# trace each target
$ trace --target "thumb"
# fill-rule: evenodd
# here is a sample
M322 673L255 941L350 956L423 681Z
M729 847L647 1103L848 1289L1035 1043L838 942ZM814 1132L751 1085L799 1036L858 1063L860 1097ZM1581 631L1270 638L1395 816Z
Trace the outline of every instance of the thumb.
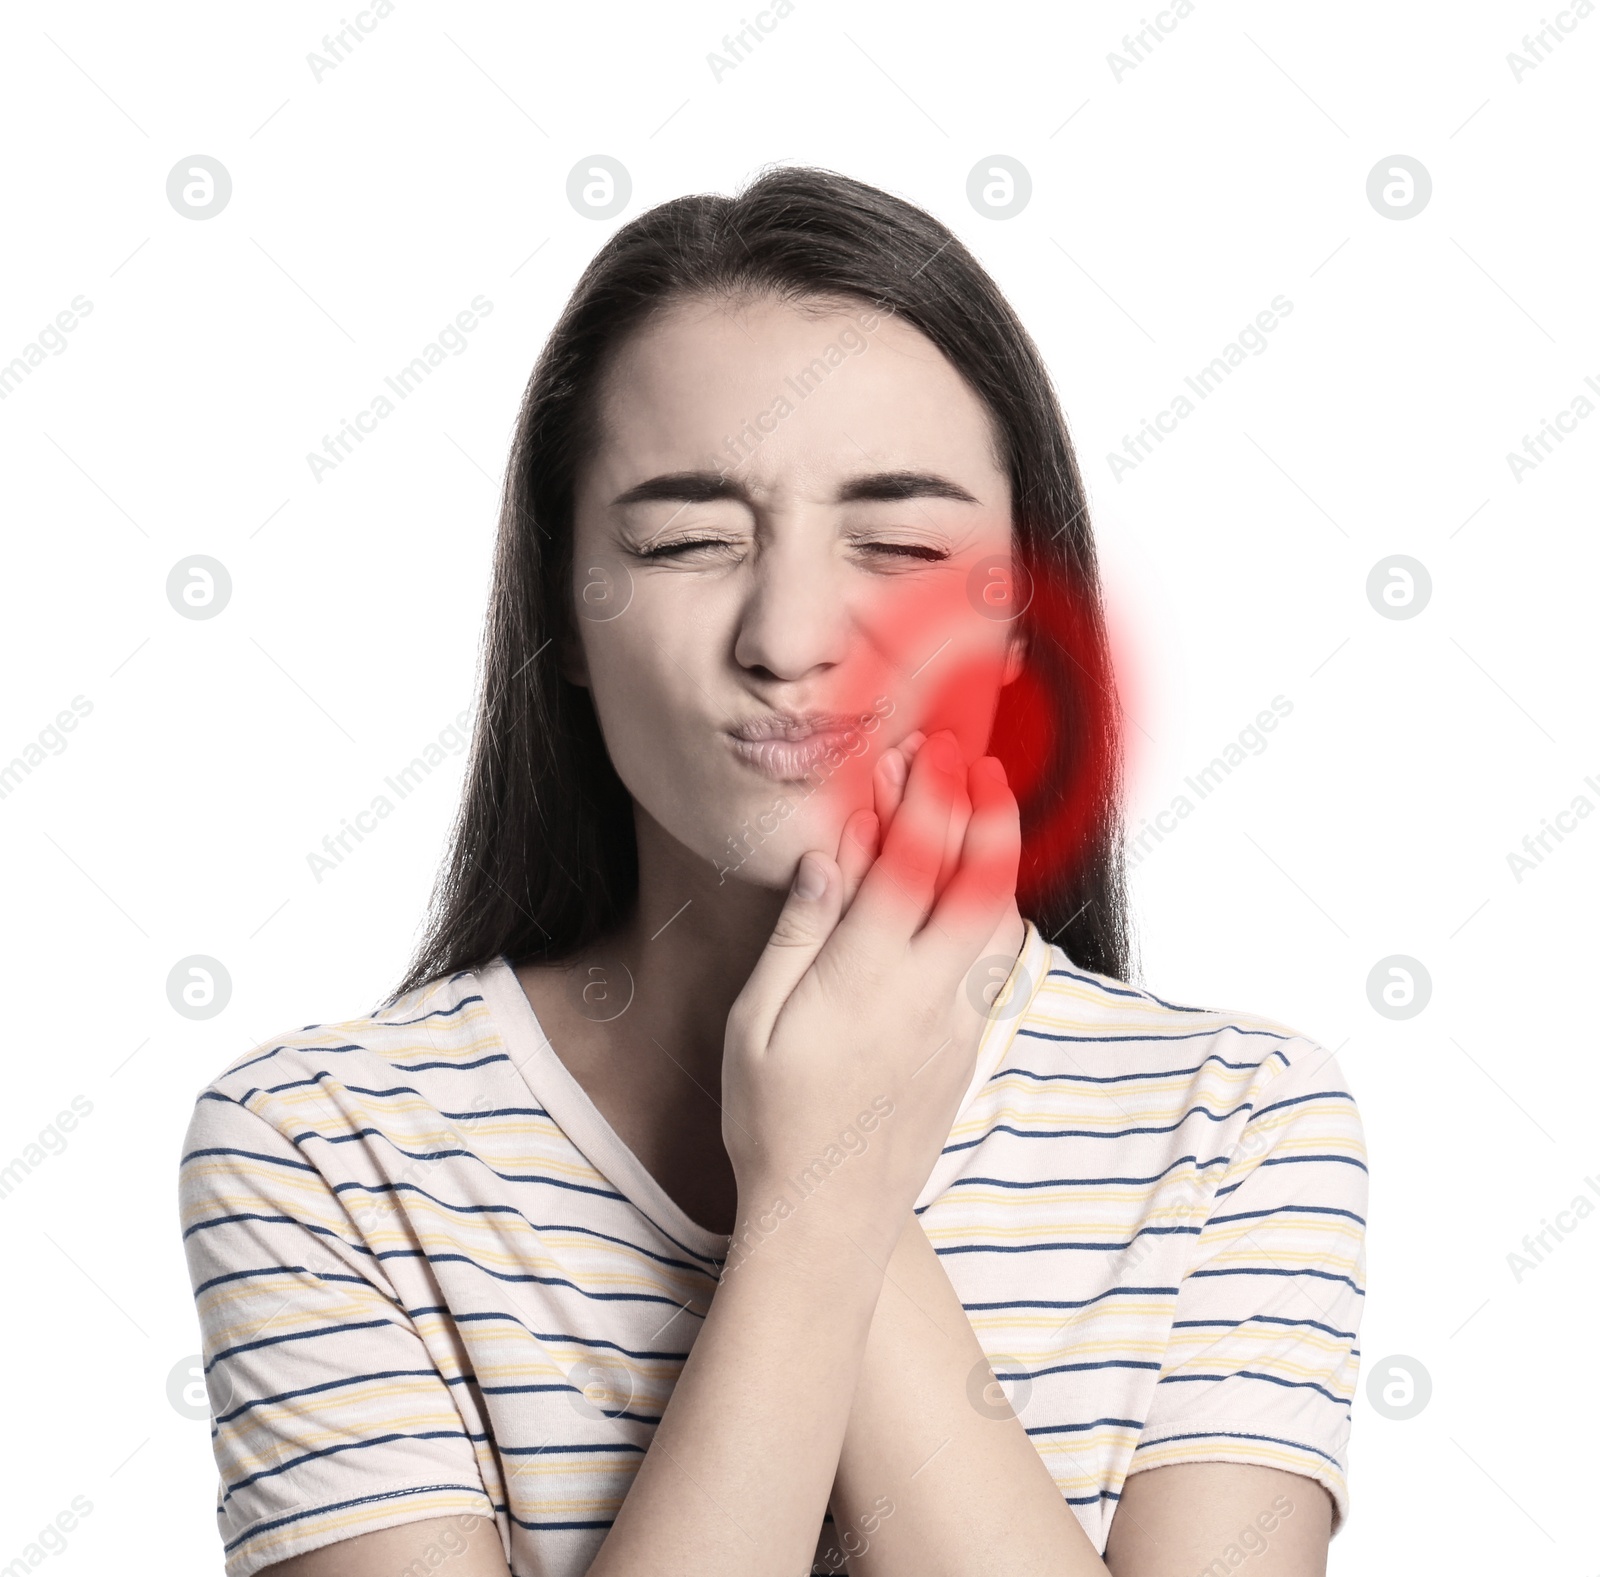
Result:
M813 850L802 855L789 895L768 941L740 995L741 1016L760 1042L764 1043L780 1010L811 966L837 924L842 909L843 877L836 863L825 855Z

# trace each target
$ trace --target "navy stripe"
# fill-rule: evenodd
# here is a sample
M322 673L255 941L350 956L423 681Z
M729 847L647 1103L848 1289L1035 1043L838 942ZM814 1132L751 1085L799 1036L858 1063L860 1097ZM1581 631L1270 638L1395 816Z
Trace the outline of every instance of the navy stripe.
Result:
M1312 1101L1326 1099L1338 1099L1353 1105L1353 1098L1348 1091L1334 1089L1313 1092L1289 1098L1261 1107L1252 1120L1257 1123L1267 1114Z
M318 1169L310 1163L229 1146L218 1146L196 1149L183 1156L180 1162L180 1169L194 1159L215 1156L236 1156L309 1173L317 1173Z
M1185 1227L1141 1227L1130 1240L1101 1242L1085 1241L1062 1241L1017 1245L1010 1244L972 1243L952 1245L936 1249L939 1255L952 1255L970 1253L1004 1253L1021 1254L1061 1250L1081 1250L1107 1252L1115 1252L1128 1249L1144 1235L1184 1235L1199 1236L1202 1230L1200 1226Z
M377 1098L410 1095L420 1100L429 1098L413 1086L401 1084L384 1088L376 1088L341 1082L339 1087L352 1093ZM524 1115L549 1118L549 1114L541 1108L534 1107L526 1108L513 1107L484 1111L454 1112L438 1109L438 1115L454 1120L491 1116ZM334 1070L322 1069L311 1076L261 1088L259 1092L274 1095L296 1089L312 1087L336 1077Z
M295 1332L243 1343L220 1350L203 1366L203 1373L208 1374L219 1364L230 1358L242 1353L348 1331L379 1329L385 1326L392 1326L404 1330L397 1320L375 1319L366 1321L321 1326L311 1330Z
M1228 1167L1232 1159L1227 1155L1212 1157L1202 1161L1191 1153L1177 1158L1161 1171L1150 1176L1117 1176L1043 1179L1038 1181L1019 1181L981 1175L959 1177L953 1180L946 1192L962 1187L982 1185L1021 1190L1036 1188L1076 1187L1117 1185L1147 1185L1158 1182L1187 1164L1192 1164L1200 1171L1217 1166ZM922 1207L916 1212L919 1216L932 1205Z
M303 1047L280 1043L267 1052L231 1066L222 1077L229 1077L261 1062L267 1061L284 1051L314 1051L319 1054L337 1054L365 1050L363 1046L353 1043L340 1045ZM306 1027L306 1031L320 1027L313 1025Z
M1342 1331L1314 1320L1297 1320L1263 1314L1257 1314L1244 1319L1232 1320L1176 1320L1172 1322L1172 1329L1189 1328L1233 1328L1249 1324L1274 1324L1289 1327L1307 1327L1322 1331L1337 1338L1356 1341L1356 1332Z
M284 1274L315 1277L318 1281L346 1283L371 1288L371 1283L365 1278L355 1274L337 1274L325 1271L313 1271L304 1266L294 1265L278 1265L257 1267L219 1274L197 1285L194 1290L197 1299L203 1293L223 1284L265 1276Z
M459 1253L430 1253L424 1249L381 1251L373 1256L379 1262L401 1259L423 1260L431 1265L458 1263L466 1265L486 1276L503 1283L569 1287L586 1299L597 1302L635 1302L679 1307L683 1301L670 1296L645 1293L602 1292L585 1288L566 1277L496 1271L480 1264L467 1255Z
M1304 1276L1341 1283L1348 1286L1359 1295L1365 1296L1365 1290L1347 1276L1309 1269L1292 1270L1259 1268L1241 1268L1237 1269L1194 1270L1189 1273L1189 1280L1233 1276L1262 1276L1285 1277Z
M1243 1103L1227 1112L1219 1114L1198 1106L1187 1109L1175 1124L1139 1126L1123 1129L1107 1130L1054 1129L1024 1130L1003 1123L994 1123L981 1138L946 1146L940 1154L951 1154L976 1147L995 1133L1005 1133L1023 1139L1082 1138L1110 1139L1149 1134L1163 1134L1175 1132L1192 1116L1201 1116L1215 1123L1225 1122L1241 1111L1251 1111L1252 1103Z
M524 1108L511 1107L476 1111L454 1112L441 1110L440 1115L452 1121L472 1120L489 1117L528 1116L550 1119L550 1114L542 1109L535 1107Z
M1329 1153L1319 1153L1306 1156L1264 1157L1257 1163L1258 1169L1273 1166L1325 1163L1336 1163L1354 1166L1365 1174L1368 1170L1366 1163L1356 1157ZM1218 1188L1215 1196L1219 1201L1239 1188L1248 1179L1248 1175L1236 1181Z
M1233 1071L1258 1070L1264 1061L1235 1063L1214 1054L1203 1059L1201 1063L1186 1067L1106 1076L1060 1073L1038 1073L1022 1067L1008 1067L997 1070L988 1083L1013 1074L1039 1082L1077 1082L1095 1084L1110 1084L1190 1076L1198 1072L1209 1063L1218 1063Z
M363 1255L376 1263L398 1258L425 1258L431 1263L458 1262L468 1264L482 1273L502 1281L521 1281L552 1285L566 1285L582 1291L575 1283L563 1279L503 1273L481 1264L464 1254L430 1254L424 1250L394 1250L375 1252L365 1244L350 1242L330 1229L288 1215L259 1212L240 1212L197 1222L183 1233L185 1239L203 1230L244 1221L259 1221L269 1224L289 1225L342 1244L353 1253ZM597 1299L630 1298L644 1295L584 1293ZM702 1273L694 1266L682 1265L689 1274ZM323 1277L319 1275L319 1279L359 1280L361 1278ZM650 1301L680 1302L671 1297Z
M482 1395L490 1396L529 1395L559 1393L574 1397L583 1396L582 1388L567 1382L553 1381L518 1384L496 1385L480 1384ZM596 1406L596 1412L602 1413L609 1421L625 1421L639 1423L654 1428L660 1424L661 1415L638 1413L625 1407L614 1410Z
M405 1311L413 1317L430 1314L448 1314L460 1325L478 1322L499 1321L510 1322L540 1343L562 1343L593 1351L605 1350L644 1362L655 1361L679 1361L687 1359L688 1351L638 1350L624 1347L615 1342L594 1336L556 1331L537 1331L515 1314L496 1310L465 1312L456 1312L440 1307L422 1307Z
M558 1222L534 1222L513 1205L492 1205L454 1204L408 1182L373 1184L352 1181L334 1185L335 1194L353 1191L375 1195L412 1192L445 1210L461 1215L505 1215L521 1222L535 1233L571 1232L586 1238L622 1246L665 1266L696 1274L710 1274L704 1269L705 1261L694 1263L657 1252L633 1240L574 1223ZM615 1194L607 1194L603 1197L621 1198ZM582 1191L597 1192L585 1186ZM538 1181L555 1181L542 1178Z
M1083 1300L1028 1299L985 1302L963 1303L965 1312L994 1311L1013 1309L1061 1309L1072 1310L1086 1308L1109 1298L1127 1296L1177 1297L1179 1290L1176 1286L1140 1286L1136 1287L1115 1287Z
M1314 1154L1305 1156L1265 1157L1257 1163L1258 1169L1273 1166L1325 1163L1335 1163L1353 1166L1363 1173L1368 1171L1366 1164L1355 1157L1335 1154ZM1249 1181L1250 1173L1236 1181L1220 1187L1216 1190L1215 1199L1219 1202Z
M1026 1429L1028 1435L1046 1435L1087 1432L1100 1427L1109 1427L1142 1430L1144 1425L1142 1420L1107 1417L1080 1423L1067 1423L1039 1426Z
M1094 987L1110 995L1134 998L1143 998L1144 993L1132 988L1121 988L1107 984L1105 980L1057 967L1046 972L1045 978L1064 978L1076 980Z
M364 1138L380 1138L397 1154L411 1160L432 1161L454 1158L466 1158L477 1162L493 1176L503 1182L546 1184L624 1202L625 1196L614 1189L576 1183L542 1174L521 1174L501 1172L475 1152L460 1147L430 1152L411 1152L398 1145L385 1131L374 1128L362 1128L345 1134L328 1136L309 1128L288 1137L296 1145L312 1139L331 1145L354 1143Z
M1269 1209L1236 1213L1228 1215L1215 1215L1210 1218L1210 1225L1253 1219L1258 1219L1285 1213L1317 1214L1344 1217L1364 1227L1367 1223L1363 1217L1355 1213L1341 1208L1288 1203Z
M373 1128L363 1128L346 1134L327 1136L309 1128L289 1137L296 1145L313 1138L329 1145L349 1144L364 1138L380 1138L396 1153L411 1160L428 1161L460 1157L473 1160L491 1175L503 1182L539 1184L617 1201L637 1211L638 1207L623 1194L615 1189L576 1183L546 1175L505 1173L500 1171L475 1152L460 1147L433 1152L411 1152L398 1145L386 1132ZM645 1217L668 1242L704 1267L722 1265L723 1259L702 1254L679 1240L653 1219Z
M391 1066L408 1073L420 1071L470 1071L497 1062L511 1063L510 1057L503 1053L494 1053L469 1062L442 1060L415 1063L402 1061L395 1052L380 1053Z
M1263 1166L1271 1166L1295 1164L1304 1164L1310 1162L1328 1162L1352 1165L1364 1172L1368 1170L1366 1164L1357 1157L1334 1153L1318 1154L1303 1156L1281 1157L1264 1157L1259 1164Z
M647 1448L623 1440L601 1443L548 1443L543 1445L514 1447L498 1446L497 1450L503 1455L512 1456L606 1454L617 1452L643 1454Z
M462 998L458 1003L447 1009L436 1009L412 1019L404 1020L394 1020L382 1018L377 1014L372 1015L375 1022L394 1027L405 1027L423 1022L432 1018L451 1018L470 1004L485 1001L481 994L474 994ZM452 980L457 979L472 971L460 971Z
M1019 1027L1017 1035L1052 1042L1095 1043L1125 1044L1145 1042L1153 1044L1200 1038L1214 1038L1228 1032L1242 1036L1260 1036L1282 1041L1301 1038L1276 1031L1247 1029L1231 1024L1223 1024L1214 1029L1170 1034L1108 1035L1077 1035L1053 1033Z
M229 1487L222 1497L221 1504L226 1504L235 1492L309 1462L352 1451L363 1450L401 1440L471 1439L463 1430L441 1430L439 1431L395 1432L358 1441L346 1442L312 1451L245 1477Z
M350 1243L328 1228L306 1222L285 1214L270 1214L262 1212L240 1212L199 1221L183 1232L182 1237L184 1241L203 1230L244 1221L258 1221L270 1224L292 1225L319 1236L342 1243L353 1252L361 1253L371 1257L372 1251L363 1245Z
M438 1382L444 1378L437 1369L431 1367L424 1369L398 1369L379 1371L358 1375L342 1376L337 1379L253 1399L227 1413L214 1417L214 1424L219 1426L233 1420L256 1407L271 1405L306 1396L319 1394L375 1380L403 1377L425 1378ZM461 1376L460 1380L446 1383L464 1383L468 1376Z
M1030 1379L1064 1373L1077 1373L1110 1369L1122 1369L1160 1372L1161 1365L1158 1361L1115 1359L1105 1360L1058 1364L1034 1370L994 1371L996 1379Z
M1226 1374L1216 1375L1198 1375L1176 1374L1164 1376L1157 1384L1196 1382L1214 1383L1234 1379L1246 1379L1270 1383L1289 1389L1310 1389L1318 1392L1331 1401L1348 1406L1352 1398L1336 1394L1313 1382L1294 1382L1256 1371L1240 1370Z
M347 1046L328 1048L318 1046L304 1047L278 1047L271 1055L276 1055L277 1050L293 1050L320 1054L324 1052L370 1051L397 1071L409 1074L421 1071L471 1071L496 1063L512 1061L505 1052L493 1052L472 1060L440 1060L412 1062L405 1061L399 1048L385 1051L353 1044ZM241 1100L246 1101L256 1093L271 1093L271 1088L257 1087L245 1092Z
M403 1054L411 1048L378 1049L355 1043L332 1047L316 1045L304 1046L281 1045L260 1057L230 1069L224 1077L240 1072L260 1061L266 1061L284 1051L302 1052L308 1055L339 1054L362 1051L370 1052L397 1071L408 1073L433 1070L452 1071L471 1071L496 1062L510 1062L510 1057L503 1052L491 1053L472 1061L452 1060L437 1060L425 1062L407 1062ZM271 1087L251 1087L240 1099L246 1101L256 1093L271 1093Z

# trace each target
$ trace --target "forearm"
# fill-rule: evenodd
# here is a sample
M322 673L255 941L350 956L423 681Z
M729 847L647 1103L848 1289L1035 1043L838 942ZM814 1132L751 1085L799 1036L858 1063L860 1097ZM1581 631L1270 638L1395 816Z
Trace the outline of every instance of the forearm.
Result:
M753 1577L793 1577L809 1571L836 1467L869 1325L881 1283L881 1253L862 1253L839 1231L801 1214L783 1222L736 1265L730 1263L619 1515L589 1571L589 1577L686 1577L706 1571L735 1571Z
M854 1577L978 1577L989 1572L1011 1577L1106 1577L1107 1571L1018 1420L989 1379L987 1360L956 1293L916 1218L909 1215L886 1272L865 1347L831 1501L836 1531ZM886 1495L894 1508L886 1516L880 1507Z

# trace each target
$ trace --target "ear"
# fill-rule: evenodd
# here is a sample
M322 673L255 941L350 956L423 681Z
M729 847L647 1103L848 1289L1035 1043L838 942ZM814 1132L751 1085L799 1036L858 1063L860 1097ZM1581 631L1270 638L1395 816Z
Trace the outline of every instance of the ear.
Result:
M1018 630L1009 638L1001 683L1003 687L1011 684L1019 678L1024 668L1026 657L1026 637L1022 631Z

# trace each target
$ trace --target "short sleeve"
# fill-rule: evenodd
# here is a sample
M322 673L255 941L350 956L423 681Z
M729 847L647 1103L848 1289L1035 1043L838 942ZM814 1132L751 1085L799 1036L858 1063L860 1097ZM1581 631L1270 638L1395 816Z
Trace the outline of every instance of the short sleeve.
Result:
M1313 1478L1333 1497L1335 1532L1348 1516L1347 1459L1351 1404L1359 1365L1358 1333L1365 1286L1366 1161L1360 1118L1332 1055L1298 1038L1267 1059L1277 1071L1255 1084L1254 1107L1213 1196L1189 1271L1181 1283L1165 1360L1129 1471L1192 1461L1230 1461L1267 1466Z
M461 1514L494 1516L473 1446L447 1380L328 1180L274 1124L213 1089L199 1098L185 1138L179 1189L183 1241L200 1324L201 1355L212 1415L212 1443L220 1477L217 1512L228 1577L241 1577L317 1547L407 1521Z

